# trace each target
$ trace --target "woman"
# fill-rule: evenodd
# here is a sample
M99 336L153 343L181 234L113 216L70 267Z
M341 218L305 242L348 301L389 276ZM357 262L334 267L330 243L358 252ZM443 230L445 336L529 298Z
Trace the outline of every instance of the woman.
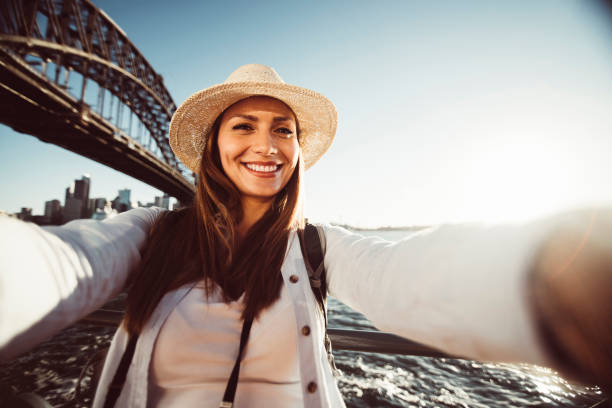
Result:
M273 69L259 65L240 66L225 82L194 94L178 108L170 126L170 143L177 157L198 175L194 205L181 211L161 213L158 209L136 209L103 223L81 221L42 229L12 220L2 219L0 287L11 289L0 300L0 355L4 361L101 306L130 282L126 318L113 339L93 406L102 407L115 392L117 407L220 406L234 367L239 367L240 375L234 402L238 407L323 407L344 405L326 357L323 339L324 323L311 289L296 230L303 227L300 196L302 172L317 161L329 146L336 130L336 108L320 94L284 83ZM611 310L604 290L591 300L602 313L591 312L574 327L559 319L584 313L579 298L567 300L560 295L575 278L571 267L612 257L610 247L593 255L589 250L603 246L581 238L592 236L593 224L582 212L515 226L446 225L395 243L359 236L337 227L323 226L328 293L367 316L376 326L454 354L476 359L526 362L557 367L588 380L607 381L609 374L601 363L612 343L608 323L599 319ZM608 270L599 261L580 269L596 279L594 288L610 282ZM122 387L111 387L124 355L133 347L134 353ZM241 359L239 343L247 344ZM27 311L14 306L28 304ZM559 312L559 304L570 311Z

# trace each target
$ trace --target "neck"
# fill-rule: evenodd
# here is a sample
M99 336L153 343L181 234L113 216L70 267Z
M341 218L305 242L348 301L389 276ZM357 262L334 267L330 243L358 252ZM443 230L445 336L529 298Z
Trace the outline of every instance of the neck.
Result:
M242 199L243 217L238 226L237 231L240 238L244 238L249 230L256 222L260 220L272 204L273 199L264 200L247 197L243 197Z

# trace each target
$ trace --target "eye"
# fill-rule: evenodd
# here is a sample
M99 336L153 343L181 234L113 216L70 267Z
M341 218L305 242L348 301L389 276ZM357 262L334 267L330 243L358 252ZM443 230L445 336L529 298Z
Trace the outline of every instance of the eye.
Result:
M288 138L292 136L293 135L293 131L291 129L284 127L280 127L275 130L276 133L279 133L284 136L282 137Z
M253 128L250 124L246 123L241 123L232 127L233 130L253 130Z

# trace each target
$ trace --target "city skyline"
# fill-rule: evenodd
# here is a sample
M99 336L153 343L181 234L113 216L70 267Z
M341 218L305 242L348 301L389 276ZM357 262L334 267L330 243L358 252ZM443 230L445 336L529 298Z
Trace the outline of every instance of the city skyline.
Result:
M19 207L19 211L9 211L0 208L0 213L10 214L19 218L44 224L60 225L75 219L92 218L97 210L104 210L107 206L118 212L122 212L132 208L156 206L171 209L171 197L163 192L161 196L154 196L152 201L143 202L139 200L135 201L131 200L131 190L126 188L117 189L117 195L113 198L98 196L90 193L92 184L90 175L86 173L79 179L74 179L65 189L63 205L59 198L50 198L44 201L42 213L34 211L33 206L23 205Z

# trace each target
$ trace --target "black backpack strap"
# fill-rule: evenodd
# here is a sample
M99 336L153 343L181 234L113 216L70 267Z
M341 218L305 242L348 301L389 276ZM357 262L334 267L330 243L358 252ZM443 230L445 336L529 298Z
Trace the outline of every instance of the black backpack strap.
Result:
M331 343L327 331L327 316L326 301L327 293L326 272L324 264L324 252L322 242L319 233L319 227L306 223L304 230L298 232L303 256L308 273L311 286L315 297L321 309L324 318L325 326L324 344L327 352L328 360L334 373L337 372L332 351Z
M250 333L251 327L254 319L250 317L244 320L242 329L238 355L230 377L226 386L222 402L220 403L219 408L232 408L234 402L238 381L241 362Z
M324 256L322 247L322 243L320 239L319 232L316 226L307 223L303 232L303 236L300 241L309 276L311 286L317 298L321 298L322 302L326 300L327 290L325 278Z
M117 370L110 385L105 399L104 408L113 408L123 388L131 362L133 358L138 338L138 334L130 337L127 347L123 354Z

